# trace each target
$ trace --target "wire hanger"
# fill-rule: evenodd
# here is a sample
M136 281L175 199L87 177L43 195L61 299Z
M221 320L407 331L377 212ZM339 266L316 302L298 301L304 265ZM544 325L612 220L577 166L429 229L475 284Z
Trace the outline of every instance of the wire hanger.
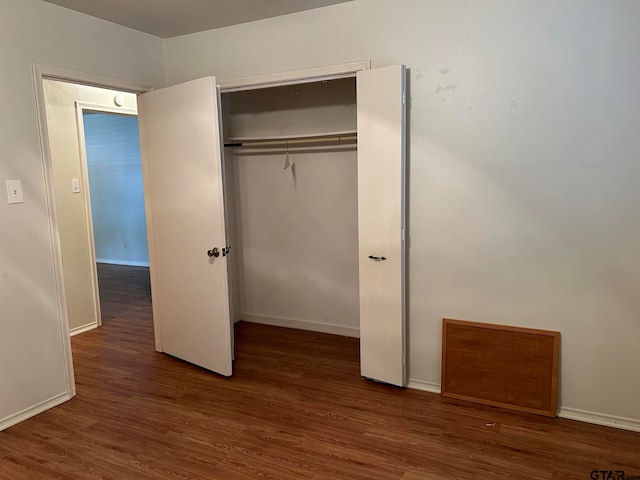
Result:
M286 144L286 155L285 159L284 170L290 169L292 177L292 183L294 190L296 187L296 179L295 164L295 160L291 161L290 157L289 146L289 142L287 139Z

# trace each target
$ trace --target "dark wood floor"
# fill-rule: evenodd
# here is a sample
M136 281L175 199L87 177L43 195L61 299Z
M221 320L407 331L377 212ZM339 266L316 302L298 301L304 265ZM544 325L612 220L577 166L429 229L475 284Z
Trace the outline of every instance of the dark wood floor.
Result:
M107 322L113 319L125 316L134 317L139 315L143 318L150 319L150 298L151 292L149 274L149 269L145 267L135 267L98 263L97 267L102 323Z
M109 318L100 329L76 336L72 339L78 396L68 402L0 433L0 479L240 479L385 479L406 480L439 479L591 479L591 470L624 470L627 475L640 475L640 434L442 399L439 395L393 388L364 381L359 376L357 340L342 337L242 323L237 325L235 375L227 380L171 357L154 352L147 269L131 269L118 276L114 267L101 286L112 283L113 292L103 295L103 315Z

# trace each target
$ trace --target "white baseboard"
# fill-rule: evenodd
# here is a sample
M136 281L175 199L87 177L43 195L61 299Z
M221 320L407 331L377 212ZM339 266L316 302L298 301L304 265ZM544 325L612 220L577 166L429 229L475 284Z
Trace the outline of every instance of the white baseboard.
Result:
M0 420L0 432L27 419L65 402L72 398L74 396L68 392L60 394L15 414Z
M604 414L600 413L565 407L561 407L558 412L558 416L562 418L584 422L604 426L622 429L636 432L640 432L640 419L635 419Z
M124 260L113 259L109 259L97 258L95 262L99 263L129 266L134 266L149 267L149 262L144 262Z
M306 320L282 318L278 317L241 313L236 318L247 322L298 329L338 335L356 338L359 338L359 328L343 326Z
M69 331L70 336L74 336L94 329L98 326L96 322L92 322L92 323L78 327L74 328Z
M637 432L640 432L640 419L635 419L588 411L566 407L560 407L558 411L558 417L597 425L610 427ZM441 383L419 381L421 380L410 379L407 386L409 388L439 394L441 393Z
M418 380L413 379L409 379L407 387L413 389L427 392L432 393L441 394L441 387L439 383L431 382L426 382Z

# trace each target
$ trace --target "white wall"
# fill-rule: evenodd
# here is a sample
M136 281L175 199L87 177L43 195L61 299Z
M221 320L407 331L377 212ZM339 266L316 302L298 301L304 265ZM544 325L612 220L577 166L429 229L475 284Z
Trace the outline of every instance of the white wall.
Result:
M307 150L292 150L289 156L291 162L295 163L295 185L291 169L283 170L286 152L264 153L260 156L234 155L231 160L234 172L240 242L231 244L238 250L230 257L239 270L235 289L240 319L359 337L357 213L357 170L355 149L320 153Z
M403 63L410 68L410 136L409 365L412 384L436 389L440 376L441 320L445 317L558 330L562 333L560 402L564 416L594 416L600 422L619 422L618 417L628 417L627 426L640 429L638 347L640 336L640 214L640 163L636 159L640 146L640 97L637 93L637 80L640 76L640 3L634 0L511 0L358 0L345 4L167 40L167 77L170 84L210 74L226 79L371 58L373 67Z
M58 312L58 294L54 279L52 243L44 180L43 163L37 122L32 62L108 76L148 85L162 85L164 81L162 40L103 22L36 0L0 0L0 144L3 150L0 165L0 221L3 225L0 240L0 307L0 430L69 396L64 355L67 345ZM24 192L24 204L8 205L5 199L5 179L21 179Z

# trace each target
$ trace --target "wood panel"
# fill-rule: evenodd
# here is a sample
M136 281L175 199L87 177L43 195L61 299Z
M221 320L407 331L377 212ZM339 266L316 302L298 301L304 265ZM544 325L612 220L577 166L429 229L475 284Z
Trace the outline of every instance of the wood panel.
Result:
M454 320L443 319L442 348L442 396L467 400L550 416L556 416L559 332Z
M640 475L640 434L465 402L415 390L394 388L360 380L357 339L240 322L236 327L235 377L227 379L154 351L148 275L141 267L108 267L109 275L99 277L102 295L111 283L117 291L102 307L109 320L100 328L72 338L78 396L66 403L0 433L0 479L15 480L174 480L417 480L442 479L585 480L592 470L624 470L627 475ZM129 300L134 306L130 309L123 308Z

